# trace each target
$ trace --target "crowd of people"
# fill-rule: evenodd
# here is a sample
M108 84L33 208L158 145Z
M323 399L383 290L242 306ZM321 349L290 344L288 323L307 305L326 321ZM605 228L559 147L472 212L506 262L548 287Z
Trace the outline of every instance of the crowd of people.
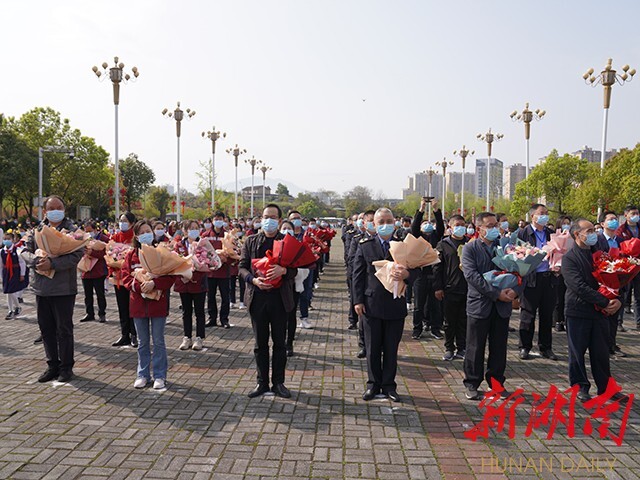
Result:
M611 376L610 360L626 357L616 342L616 332L626 330L622 317L632 312L636 328L640 330L640 276L619 292L619 298L609 299L600 292L593 274L593 252L607 251L640 236L640 212L632 204L622 212L604 211L598 224L561 215L553 226L546 205L532 205L527 221L510 219L503 213L481 212L471 222L458 214L445 219L436 201L425 198L413 217L395 217L389 208L365 211L348 219L342 230L349 310L346 314L347 330L357 330L359 350L356 357L366 359L368 378L363 400L370 400L381 394L394 401L400 401L396 385L397 355L406 316L411 313L413 340L429 338L444 342L443 361L463 360L465 396L472 401L483 398L482 382L501 385L506 396L505 377L508 333L518 331L520 360L538 357L559 361L553 347L554 330L568 336L569 384L579 386L580 401L591 399L584 357L588 350L598 394L603 393ZM22 293L30 283L36 298L37 317L48 365L39 382L72 380L74 362L73 313L78 287L78 264L88 265L81 273L86 313L79 322L107 322L107 280L114 289L121 334L111 345L137 347L138 363L134 387L165 389L168 371L165 332L172 290L179 295L184 334L179 349L202 351L208 327L232 328L229 318L231 309L248 310L255 340L256 387L247 394L252 398L270 391L286 399L292 395L285 385L286 358L294 355L295 328L313 329L309 318L313 297L329 255L334 227L293 210L285 216L277 204L267 204L259 218L230 218L221 211L206 219L181 222L139 219L131 212L124 213L115 224L90 220L76 225L66 216L64 200L54 195L44 201L45 219L40 225L3 224L2 277L9 310L7 320L21 315ZM542 251L556 233L568 232L573 244L559 264L551 264L548 257L510 288L495 287L485 275L495 269L496 249L504 239L519 240ZM415 269L394 261L389 273L391 281L406 286L401 296L391 291L377 278L379 261L392 260L393 242L404 242L409 235L424 240L439 260ZM43 254L36 237L47 228L62 232L81 232L88 237L85 247L59 256ZM276 245L289 236L313 251L313 260L304 265L281 265L271 257ZM151 250L173 252L182 259L194 258L189 272L153 274L147 263ZM514 310L519 317L519 330L508 327ZM537 323L537 355L532 354ZM265 269L258 266L264 259L271 261Z

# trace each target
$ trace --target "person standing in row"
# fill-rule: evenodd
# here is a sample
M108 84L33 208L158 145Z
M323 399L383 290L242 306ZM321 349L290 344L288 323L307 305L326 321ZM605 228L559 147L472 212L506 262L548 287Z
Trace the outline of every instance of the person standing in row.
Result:
M616 234L625 241L634 238L640 238L640 211L636 205L629 205L624 209L625 223L618 228ZM634 319L637 330L640 330L640 276L636 276L636 278L632 280L631 284L627 286L627 295L630 297L633 292L634 302L633 306L634 310Z
M69 382L73 377L74 355L73 313L77 291L76 268L83 254L81 249L55 258L35 256L37 246L33 235L27 242L21 255L28 266L36 268L33 286L36 299L37 316L47 360L48 368L37 380L42 383L57 379L61 382ZM74 231L75 227L65 214L65 204L61 197L52 194L42 203L47 217L38 228L41 229L45 225L58 230ZM50 271L56 271L52 279L38 272L40 271Z
M230 328L229 320L230 306L230 269L229 260L226 256L222 255L220 257L223 263L221 268L207 274L208 276L208 320L205 326L210 327L218 325L218 311L219 313L220 325L227 329ZM212 228L206 230L202 233L202 237L208 239L216 250L222 250L222 241L224 237L225 215L221 212L216 212L213 219L213 223L210 218L204 221L208 224L212 224ZM218 309L216 294L219 290L221 302L219 311Z
M84 293L85 315L79 322L95 321L95 314L93 297L94 290L97 298L98 312L98 318L100 323L106 322L106 310L107 304L105 294L105 279L107 278L108 270L105 260L106 248L98 249L94 249L87 245L85 251L85 255L97 260L95 264L89 271L82 272L82 281ZM89 233L94 241L99 241L105 243L109 241L108 236L99 230L95 221L87 221L84 225L85 232Z
M129 310L129 291L124 287L123 282L121 267L110 267L109 271L113 281L119 316L121 335L119 339L112 344L112 346L123 346L130 345L134 347L138 347L136 332L133 319ZM130 212L125 212L119 219L119 231L112 236L111 240L117 243L121 243L132 247L134 234L133 230L133 226L136 222L136 218L134 214Z
M561 332L565 331L564 305L566 292L566 287L564 280L560 271L553 272L557 275L557 292L553 315L553 323L557 332ZM556 232L564 233L568 234L572 223L571 217L563 216L556 221Z
M257 370L257 386L248 394L249 398L257 397L269 391L269 334L273 343L271 376L272 390L276 395L285 398L290 398L291 394L284 384L287 357L285 340L288 315L294 308L294 280L297 273L296 269L282 267L278 265L271 267L264 277L255 275L251 260L265 258L267 250L273 250L274 241L285 238L278 229L283 213L277 204L269 204L264 207L261 225L261 231L247 239L243 247L240 263L240 274L246 282L245 303L250 313L255 341L254 353ZM277 288L267 282L282 278L281 286Z
M19 254L15 243L16 239L16 235L10 230L4 233L3 247L0 251L0 269L2 273L3 293L7 294L7 302L9 311L5 319L8 320L16 318L20 315L22 310L19 300L19 292L23 291L28 284L28 274L25 261Z

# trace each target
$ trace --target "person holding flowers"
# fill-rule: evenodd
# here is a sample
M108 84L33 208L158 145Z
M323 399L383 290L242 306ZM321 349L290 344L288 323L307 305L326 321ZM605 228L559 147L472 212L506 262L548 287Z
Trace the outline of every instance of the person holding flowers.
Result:
M93 299L94 290L97 298L98 312L98 318L100 323L106 322L106 310L107 304L105 294L105 281L108 272L105 260L106 244L109 240L109 237L101 231L95 221L90 220L84 223L84 231L90 234L92 239L85 249L84 259L89 261L90 270L82 271L82 281L84 293L85 315L79 322L95 321L95 313Z
M19 292L23 291L26 287L28 283L28 274L25 261L18 253L18 249L16 245L18 234L14 234L10 228L4 234L3 243L3 247L0 251L0 269L2 273L3 292L7 295L7 302L9 311L5 319L9 320L18 317L22 310L19 300Z
M230 269L232 261L224 254L219 254L223 263L220 269L207 273L208 279L208 298L207 302L208 320L205 326L210 327L218 325L218 311L219 314L220 325L227 329L230 328L229 318L230 308ZM209 219L205 220L205 227L212 222L212 228L206 228L201 236L208 239L216 250L222 250L225 233L225 216L223 212L216 212L212 221ZM216 295L218 290L220 294L220 310L218 310Z
M566 291L566 286L563 278L559 270L554 273L558 276L557 283L556 301L553 314L553 323L557 332L561 332L565 331L564 306ZM556 223L556 235L569 235L569 231L572 223L571 217L567 216L560 216Z
M627 205L624 210L625 222L624 224L620 225L616 233L620 237L625 241L635 238L640 238L640 211L637 205ZM634 299L634 318L637 330L640 330L640 278L636 277L633 281L627 288L627 295L630 297L633 292Z

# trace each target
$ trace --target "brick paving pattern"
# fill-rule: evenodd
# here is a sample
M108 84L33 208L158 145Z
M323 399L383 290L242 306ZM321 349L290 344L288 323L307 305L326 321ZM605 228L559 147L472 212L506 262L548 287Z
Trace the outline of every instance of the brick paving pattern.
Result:
M578 405L575 437L569 440L562 425L551 440L546 440L546 427L524 436L532 401L531 392L547 393L549 382L566 389L567 369L565 333L554 333L554 349L561 357L559 362L538 358L522 362L517 356L517 333L510 333L507 384L511 391L523 387L526 399L517 409L515 439L509 439L507 433L492 433L489 440L470 441L462 433L483 418L477 403L464 400L462 385L462 361L443 362L443 342L431 339L411 340L410 319L405 322L405 334L401 344L398 383L403 402L397 405L383 398L366 403L360 398L366 383L366 363L356 358L357 344L356 332L346 330L347 301L341 242L337 241L316 294L310 318L316 329L297 331L296 356L288 360L286 384L294 396L287 400L268 395L251 401L245 395L255 384L252 331L247 311L232 310L233 329L208 328L203 352L177 350L183 335L177 297L174 293L166 335L170 366L167 391L134 390L136 350L109 346L119 335L114 293L108 293L108 323L77 323L84 313L81 294L77 298L75 317L76 378L69 384L35 382L45 368L43 346L31 344L38 333L33 295L27 292L21 318L0 321L0 478L25 479L140 479L207 479L320 478L324 479L611 478L630 479L639 477L639 417L637 404L631 412L623 445L581 433L585 410ZM638 333L635 329L617 336L623 350L632 355L612 362L612 371L626 392L640 392ZM517 328L516 314L510 323Z

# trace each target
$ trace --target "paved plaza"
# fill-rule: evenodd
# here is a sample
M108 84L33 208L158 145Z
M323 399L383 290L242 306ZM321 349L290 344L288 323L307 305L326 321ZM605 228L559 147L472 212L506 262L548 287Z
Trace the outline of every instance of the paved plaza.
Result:
M316 327L312 330L297 330L296 355L288 361L286 383L293 395L290 400L267 396L251 400L245 396L255 384L252 331L247 311L232 310L233 329L208 328L203 352L177 350L183 334L177 295L173 294L166 335L170 366L167 391L134 390L136 350L110 347L119 332L114 294L108 293L108 323L77 323L85 311L79 294L75 313L76 377L68 384L35 382L45 367L43 345L32 345L38 333L33 294L27 293L21 318L4 321L4 298L0 332L0 478L27 479L118 479L214 479L311 478L327 479L606 478L640 478L639 400L633 405L622 445L599 438L597 421L590 436L581 431L588 412L580 405L576 406L575 437L567 438L567 429L560 424L549 441L545 425L525 436L534 392L546 394L551 383L562 389L567 387L567 353L565 333L554 333L554 349L561 359L557 362L540 358L524 361L518 359L517 332L510 335L506 386L512 391L523 387L526 399L517 409L515 438L509 438L507 425L502 433L491 433L488 440L471 441L462 434L483 419L477 403L463 399L462 361L443 362L443 342L431 339L412 340L409 318L401 346L398 385L404 403L396 404L382 398L366 403L361 398L366 382L366 361L357 359L357 333L346 330L348 310L341 242L337 240L315 296L310 319ZM626 393L640 393L639 333L633 328L617 337L628 358L612 361L612 371ZM619 413L610 430L619 429ZM517 328L516 314L510 323Z

